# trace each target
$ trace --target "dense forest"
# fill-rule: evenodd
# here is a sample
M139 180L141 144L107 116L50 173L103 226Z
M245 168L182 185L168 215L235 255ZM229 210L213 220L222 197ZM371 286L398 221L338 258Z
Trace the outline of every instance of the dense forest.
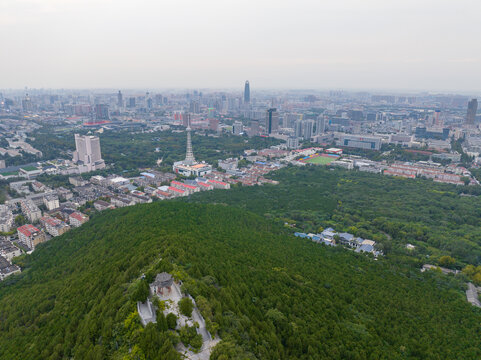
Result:
M378 260L338 248L331 248L293 237L288 230L263 217L239 208L217 205L190 204L166 201L103 212L86 224L40 246L33 254L17 259L25 271L0 283L0 359L179 359L174 347L179 341L165 325L142 327L139 323L133 295L141 274L167 271L183 282L183 289L194 297L211 330L216 331L223 341L213 350L212 359L477 359L481 356L480 326L481 311L466 302L457 278L443 276L434 271L426 273L382 259ZM309 205L308 200L299 200L299 204ZM325 206L337 207L332 200ZM307 186L299 173L301 186ZM273 209L280 209L274 198Z
M397 257L420 266L422 262L435 262L444 255L452 255L458 262L452 266L460 268L468 264L481 265L481 198L477 196L466 196L464 192L474 191L476 187L457 187L452 185L436 183L425 179L403 179L375 174L316 166L298 167L291 166L271 174L271 178L280 181L279 185L271 185L248 187L238 187L227 192L219 191L200 193L187 200L212 203L221 203L238 206L281 222L293 225L295 229L307 232L317 232L320 228L333 227L339 231L347 231L359 236L377 241L385 254ZM412 252L404 247L407 243L416 244L416 249Z

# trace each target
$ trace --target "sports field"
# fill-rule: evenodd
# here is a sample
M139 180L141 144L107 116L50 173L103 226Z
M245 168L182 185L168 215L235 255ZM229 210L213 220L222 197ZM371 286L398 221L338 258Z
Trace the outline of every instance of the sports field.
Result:
M337 159L333 157L319 156L318 156L305 160L304 162L306 163L319 164L323 165L328 164L333 161Z

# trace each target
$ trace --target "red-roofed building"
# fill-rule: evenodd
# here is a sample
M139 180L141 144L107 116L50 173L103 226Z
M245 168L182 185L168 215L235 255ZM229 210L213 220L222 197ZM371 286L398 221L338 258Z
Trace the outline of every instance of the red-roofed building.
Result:
M189 194L185 191L171 186L168 187L168 192L170 192L174 197L181 196L186 196Z
M172 197L172 194L168 192L160 190L156 190L154 193L155 195L161 199L168 199Z
M39 230L39 229L30 224L26 224L18 228L17 229L19 240L29 248L33 250L35 249L36 245L45 241L46 241L46 237L44 232Z
M45 216L40 219L40 222L44 227L49 234L55 237L61 235L69 230L70 230L70 228L67 224L60 220L49 216Z
M80 212L77 211L72 213L69 216L69 221L70 225L75 226L73 227L78 227L85 223L89 220L89 217L86 215Z
M230 189L230 184L220 181L212 179L210 179L209 178L208 183L212 184L214 188L221 189Z
M177 181L172 181L171 184L171 186L185 191L190 194L200 191L201 190L197 187L192 185L190 185Z
M213 185L205 182L198 182L199 187L200 189L205 191L206 190L212 190L214 189Z

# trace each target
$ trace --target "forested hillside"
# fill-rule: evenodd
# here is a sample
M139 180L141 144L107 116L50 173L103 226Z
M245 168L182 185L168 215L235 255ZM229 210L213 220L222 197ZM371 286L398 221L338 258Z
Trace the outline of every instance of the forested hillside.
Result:
M461 196L461 191L470 191L472 187L457 187L453 185L441 184L426 179L404 179L374 174L315 166L289 167L271 174L271 178L280 181L279 185L271 185L237 188L228 192L218 191L197 194L188 201L231 204L286 223L296 224L297 229L308 232L316 232L322 227L332 226L339 231L347 231L359 236L376 240L386 254L395 254L409 261L417 259L421 263L426 261L426 255L434 262L443 255L453 255L458 261L457 266L462 267L466 264L481 265L481 198L477 196ZM416 244L416 251L409 251L404 248L407 243Z
M140 275L147 271L167 271L184 281L184 289L194 296L211 329L217 328L222 341L212 353L212 359L477 359L481 356L480 325L481 311L467 303L454 278L441 276L434 272L427 274L337 248L329 248L286 234L284 229L259 216L240 209L221 206L163 202L108 211L84 225L46 243L20 262L26 267L21 275L11 277L0 285L0 359L104 359L177 359L178 355L173 348L178 340L164 329L150 327L144 330L139 324L131 294Z

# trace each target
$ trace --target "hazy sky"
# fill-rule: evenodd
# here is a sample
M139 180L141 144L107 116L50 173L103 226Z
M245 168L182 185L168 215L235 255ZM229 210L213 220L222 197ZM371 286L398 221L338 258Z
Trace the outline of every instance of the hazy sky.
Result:
M196 88L219 87L229 88L242 86L246 79L250 80L252 88L423 89L428 90L481 91L481 0L185 0L0 0L0 88L46 87L55 88L145 88L185 87Z

